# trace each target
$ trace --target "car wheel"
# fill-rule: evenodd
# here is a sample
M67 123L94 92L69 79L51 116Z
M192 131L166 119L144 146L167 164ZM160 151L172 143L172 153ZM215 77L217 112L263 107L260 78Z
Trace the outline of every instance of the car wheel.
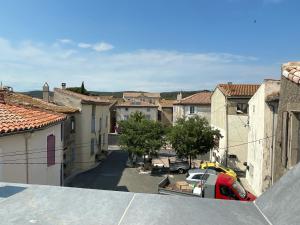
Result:
M186 171L184 169L180 168L179 167L178 172L180 174L182 174Z

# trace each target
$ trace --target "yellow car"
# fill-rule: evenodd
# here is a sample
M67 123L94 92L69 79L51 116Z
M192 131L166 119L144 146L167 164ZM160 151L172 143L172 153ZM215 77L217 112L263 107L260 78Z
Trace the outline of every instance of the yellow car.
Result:
M237 175L232 169L228 168L225 167L220 165L220 164L213 162L205 162L200 165L200 169L210 169L216 171L218 173L223 173L231 176L235 178L237 178Z

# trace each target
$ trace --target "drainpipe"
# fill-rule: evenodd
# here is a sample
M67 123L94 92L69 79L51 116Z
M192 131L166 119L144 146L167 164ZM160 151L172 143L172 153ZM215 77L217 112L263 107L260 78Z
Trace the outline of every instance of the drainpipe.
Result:
M272 110L272 137L271 141L272 139L271 146L271 155L270 159L271 171L270 175L271 177L271 183L273 186L273 181L274 165L274 141L275 137L274 139L275 129L275 106L273 104L269 103L268 104L270 108L271 106Z
M26 170L26 183L29 184L29 166L28 162L29 164L28 153L28 139L29 139L31 135L30 133L26 133L24 134L25 144L25 154Z
M229 136L228 131L229 133L228 122L228 100L226 96L226 149L225 158L226 156L225 161L225 165L227 168L228 164L228 152L229 142L228 138Z

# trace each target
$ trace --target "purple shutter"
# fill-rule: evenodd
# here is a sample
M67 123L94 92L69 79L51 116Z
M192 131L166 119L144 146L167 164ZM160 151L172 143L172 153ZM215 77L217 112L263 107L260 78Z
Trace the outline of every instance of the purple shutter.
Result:
M47 165L50 166L55 164L55 136L53 135L49 135L47 138Z

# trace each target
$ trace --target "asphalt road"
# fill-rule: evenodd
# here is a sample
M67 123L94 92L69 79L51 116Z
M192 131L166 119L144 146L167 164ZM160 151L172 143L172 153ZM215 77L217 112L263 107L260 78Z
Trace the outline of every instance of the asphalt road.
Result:
M75 187L86 188L99 189L121 191L131 192L148 193L157 193L158 184L164 177L164 175L160 175L140 174L136 168L130 168L126 167L126 164L128 156L127 152L119 151L113 151L99 166L91 170L84 173L78 175L70 182L68 186ZM173 180L184 180L186 175L178 175L173 175Z

